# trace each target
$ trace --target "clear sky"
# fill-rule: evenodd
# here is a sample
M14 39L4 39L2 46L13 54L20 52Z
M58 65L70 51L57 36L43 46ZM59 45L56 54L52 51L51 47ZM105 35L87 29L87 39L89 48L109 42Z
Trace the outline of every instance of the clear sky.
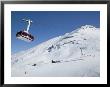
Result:
M11 14L11 48L12 54L20 51L28 49L37 45L52 38L59 36L72 31L84 25L92 25L96 27L100 27L100 12L98 11L12 11ZM30 27L30 28L29 32L35 37L34 41L29 43L21 40L16 39L16 33L21 30L26 29L27 25L26 23L21 20L24 18L28 18L32 20L33 22Z

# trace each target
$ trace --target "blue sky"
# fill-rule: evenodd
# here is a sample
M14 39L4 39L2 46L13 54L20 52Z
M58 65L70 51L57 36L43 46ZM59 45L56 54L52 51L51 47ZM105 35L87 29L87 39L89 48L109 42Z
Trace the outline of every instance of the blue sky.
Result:
M23 50L26 50L39 44L50 39L64 34L68 32L70 32L84 25L92 25L96 27L100 27L100 12L98 11L12 11L11 14L11 50L12 54ZM21 30L26 29L27 26L25 22L22 21L23 18L28 18L32 20L33 22L30 27L29 33L30 32L35 38L36 39L32 42L28 43L24 41L16 39L16 33Z

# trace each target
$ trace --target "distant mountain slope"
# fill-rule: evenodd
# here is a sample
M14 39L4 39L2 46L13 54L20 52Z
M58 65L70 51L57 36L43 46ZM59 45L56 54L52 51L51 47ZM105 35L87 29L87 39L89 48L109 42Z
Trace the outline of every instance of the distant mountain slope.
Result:
M64 34L66 35L56 37L40 44L28 50L20 52L16 54L12 55L11 63L12 65L12 76L49 76L65 76L69 77L69 76L73 77L78 76L78 77L91 76L100 76L100 29L90 25L85 25L80 28L76 29L76 30L69 33Z

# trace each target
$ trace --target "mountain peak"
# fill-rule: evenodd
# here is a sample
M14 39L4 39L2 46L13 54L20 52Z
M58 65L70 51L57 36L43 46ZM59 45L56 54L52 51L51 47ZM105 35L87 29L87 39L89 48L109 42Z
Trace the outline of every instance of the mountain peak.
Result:
M84 25L86 26L81 26L81 27L71 32L67 33L64 35L53 38L34 47L28 50L23 52L24 53L19 53L15 55L12 55L12 61L11 59L12 67L12 76L100 76L100 54L100 33L99 29L98 29L91 25Z
M84 25L86 26L81 26L81 29L87 29L90 28L88 29L92 28L96 28L94 26L90 25Z

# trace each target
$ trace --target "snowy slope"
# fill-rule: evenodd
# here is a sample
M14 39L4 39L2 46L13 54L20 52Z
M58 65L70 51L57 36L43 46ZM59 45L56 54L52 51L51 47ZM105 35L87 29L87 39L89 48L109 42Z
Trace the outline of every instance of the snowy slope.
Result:
M16 54L12 55L11 61L12 71L12 76L34 76L52 76L52 77L56 76L77 77L82 77L89 76L96 77L100 76L100 32L99 28L94 28L96 27L90 25L86 25L79 28L75 30L62 36L56 37L40 44L28 50L20 52Z

